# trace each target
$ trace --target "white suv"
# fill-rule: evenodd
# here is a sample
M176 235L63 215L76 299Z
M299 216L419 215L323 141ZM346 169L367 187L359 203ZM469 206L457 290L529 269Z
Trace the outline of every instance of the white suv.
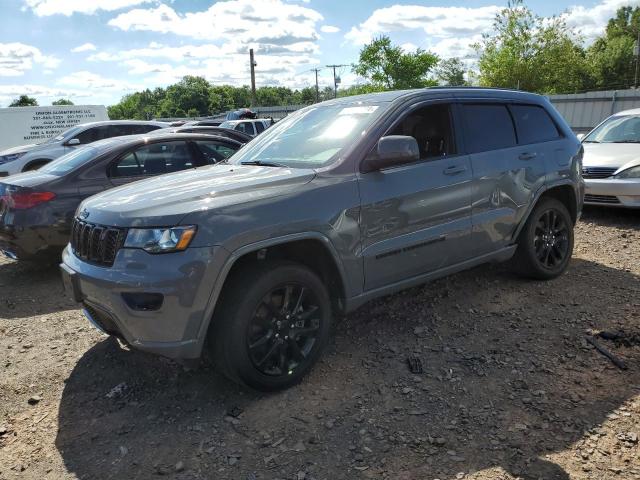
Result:
M240 131L254 137L270 127L274 122L270 119L244 119L242 120L231 120L223 122L219 127Z

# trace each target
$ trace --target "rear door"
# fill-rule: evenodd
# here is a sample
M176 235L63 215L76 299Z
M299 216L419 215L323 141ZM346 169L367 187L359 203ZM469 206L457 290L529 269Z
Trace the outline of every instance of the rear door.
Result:
M468 258L471 232L471 213L470 202L472 174L469 156L460 152L453 120L453 108L449 102L429 102L414 105L385 135L412 135L418 142L421 157L418 162L374 172L359 174L359 185L362 202L360 224L365 275L365 290L372 290L458 263Z
M506 246L511 243L514 232L539 188L544 185L545 171L544 157L548 152L537 143L520 143L516 129L516 117L524 115L523 122L530 115L507 102L492 100L464 102L460 107L463 120L466 152L470 153L473 171L472 208L474 246L476 255L488 254Z

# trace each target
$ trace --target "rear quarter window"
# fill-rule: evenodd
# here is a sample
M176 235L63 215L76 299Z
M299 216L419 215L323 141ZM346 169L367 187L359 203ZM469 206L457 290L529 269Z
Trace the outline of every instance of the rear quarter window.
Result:
M462 111L464 122L466 127L465 136L468 152L474 153L507 148L516 146L516 136L512 118L505 104L462 104Z
M560 137L559 131L547 111L542 107L534 105L512 105L511 108L516 128L519 144L529 144L554 140Z

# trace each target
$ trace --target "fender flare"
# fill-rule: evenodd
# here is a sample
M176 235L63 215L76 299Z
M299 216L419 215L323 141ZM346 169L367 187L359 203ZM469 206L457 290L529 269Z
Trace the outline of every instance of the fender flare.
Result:
M347 278L342 261L335 247L329 238L325 235L319 232L306 232L291 234L267 239L245 245L235 250L229 254L218 274L204 312L202 321L197 336L197 350L201 356L203 347L207 337L208 331L213 319L213 315L220 299L220 295L230 272L238 259L247 254L255 252L267 248L302 240L312 240L319 241L327 248L335 263L343 285L347 285ZM229 251L220 246L227 252Z
M521 232L528 220L533 210L536 206L541 197L548 191L554 188L562 186L570 186L574 190L574 183L569 179L563 179L552 183L543 185L536 193L533 200L530 204L517 229L515 230L511 240L515 242L519 236Z

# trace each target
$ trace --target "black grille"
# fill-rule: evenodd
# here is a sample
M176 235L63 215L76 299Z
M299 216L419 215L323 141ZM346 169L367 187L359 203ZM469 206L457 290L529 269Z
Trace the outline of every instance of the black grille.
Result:
M89 223L76 218L73 223L71 239L71 246L74 254L83 260L88 262L106 266L112 266L118 251L122 246L124 242L126 234L126 230L121 228L110 227Z
M617 168L601 167L584 167L582 170L582 174L583 178L590 179L598 179L607 178L613 175Z
M618 198L614 196L605 195L601 195L585 194L584 199L585 202L595 203L612 204L619 204L620 202Z

